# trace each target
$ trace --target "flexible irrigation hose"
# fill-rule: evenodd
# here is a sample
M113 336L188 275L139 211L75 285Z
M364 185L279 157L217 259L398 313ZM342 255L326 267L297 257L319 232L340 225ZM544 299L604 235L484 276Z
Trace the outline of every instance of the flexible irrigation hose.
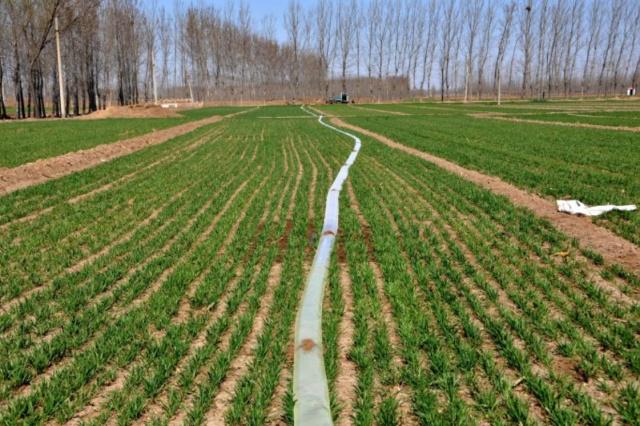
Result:
M309 426L324 426L333 424L328 387L323 357L322 330L322 307L325 284L331 256L338 228L339 204L339 194L348 175L349 168L355 161L361 146L361 140L356 136L336 128L322 121L323 115L318 115L318 122L324 126L349 137L355 141L353 150L339 171L328 192L322 231L318 246L307 280L296 323L293 388L295 402L294 409L294 424ZM302 107L303 111L315 115Z

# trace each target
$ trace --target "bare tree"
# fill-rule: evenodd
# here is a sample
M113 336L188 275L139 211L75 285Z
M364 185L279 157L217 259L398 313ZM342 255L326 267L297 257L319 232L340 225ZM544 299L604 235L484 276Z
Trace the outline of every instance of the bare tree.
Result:
M7 113L5 101L4 71L4 67L5 63L4 52L9 49L6 42L7 38L3 36L0 40L0 119L5 119L9 118ZM0 7L0 28L7 28L8 22L8 15L4 11L1 4Z
M293 93L293 99L297 99L299 86L299 70L300 66L299 61L299 46L302 26L301 25L301 6L298 0L290 0L289 2L287 11L284 16L284 21L291 50L291 54L290 63L289 62L291 84Z
M445 95L445 90L448 95L450 81L449 80L449 72L452 46L455 38L455 30L454 19L457 3L456 1L449 1L443 11L442 19L445 21L440 36L440 94L441 101L444 101Z
M471 81L473 72L474 52L478 29L484 6L484 1L482 0L469 2L467 3L464 9L464 18L466 25L466 37L465 41L466 47L465 72L464 95L464 102L468 102Z
M617 93L620 77L620 72L622 69L622 59L628 45L629 36L633 31L633 20L634 16L629 9L630 9L626 3L622 7L622 17L621 19L623 23L621 29L622 36L616 57L612 67L613 69L613 89L614 93Z
M532 38L533 34L532 27L532 4L530 0L521 10L519 15L520 21L520 39L522 48L523 62L521 97L525 96L528 89L530 90L530 75L532 51Z
M406 17L410 24L410 30L407 36L408 40L408 58L407 62L406 75L411 77L412 87L417 87L417 72L422 38L425 28L426 15L424 3L419 0L412 0L411 5L406 13Z
M435 50L437 46L438 33L437 32L437 24L440 14L439 4L434 0L430 0L428 7L426 12L428 16L423 44L423 61L422 63L423 73L420 85L420 90L423 92L426 80L428 96L431 96L431 79L435 54Z
M364 13L364 5L357 5L356 14L351 18L354 20L355 24L354 45L356 53L356 62L355 66L356 74L356 91L359 95L360 91L361 73L361 60L362 36Z
M496 92L497 94L497 102L499 106L501 103L501 70L506 50L509 42L511 29L515 8L516 4L512 2L504 6L503 11L503 17L500 30L500 34L496 59L494 71Z
M347 78L347 68L353 42L354 30L355 23L353 18L357 16L358 10L357 0L351 0L349 4L348 8L339 7L335 10L337 14L336 19L337 28L336 31L340 49L342 91L345 93L347 92L346 82Z
M248 4L243 0L240 4L238 12L237 24L236 24L239 31L239 37L240 63L240 69L239 73L240 81L240 101L243 102L246 94L247 76L247 69L251 60L251 29L252 25L251 14Z
M377 32L381 30L380 27L382 24L382 5L380 0L370 0L367 16L368 25L367 28L367 49L368 53L367 58L367 73L369 85L369 98L373 97L373 88L372 84L373 78L373 72L375 65L374 54L378 40Z
M634 49L630 49L626 67L625 75L630 79L631 87L636 88L638 81L638 76L640 72L640 51L636 50L635 52L636 58L634 58ZM636 7L636 12L633 18L633 37L630 46L636 46L638 41L640 38L640 7Z
M329 88L328 81L326 77L328 73L330 65L330 61L332 56L333 36L333 27L332 23L333 11L332 3L328 0L319 0L315 10L316 22L316 30L317 46L319 62L319 75L318 81L321 85L321 89L324 93L324 97L327 98Z
M579 42L581 33L583 9L584 4L582 0L573 0L571 8L571 13L569 17L570 22L568 26L566 37L565 60L563 70L563 87L564 95L568 96L571 88L570 85L573 77L573 73L575 65L575 59L581 47Z
M624 0L613 0L611 3L610 17L609 30L604 52L602 59L602 63L598 79L598 92L600 93L603 91L605 83L605 74L611 61L619 33L618 27L622 18L624 4Z
M640 54L634 50L638 49L628 49L629 54L626 59L624 70L624 78L628 78L631 82L631 87L635 87L636 80L635 79L635 71L637 67L636 63L640 63ZM638 41L640 38L640 7L637 7L634 15L631 10L629 14L629 22L631 37L631 41L628 46L636 46ZM633 57L637 55L637 60ZM630 68L633 66L633 70Z
M589 27L586 56L583 67L581 87L581 94L583 97L585 93L590 87L590 83L593 76L593 70L595 66L595 62L594 57L597 53L600 39L601 27L601 2L595 1L591 3L589 15Z
M477 85L478 100L482 98L484 83L484 73L487 61L489 56L491 43L493 38L493 29L495 17L495 9L494 4L490 2L486 7L483 19L482 38L480 42L478 58L477 71L478 76Z
M440 100L463 94L465 101L476 94L481 99L491 85L498 100L502 100L504 90L524 96L570 96L578 87L582 95L617 92L626 81L636 86L640 77L640 54L635 47L640 39L640 8L631 0L594 1L590 0L473 0L466 2L454 0L315 0L309 8L302 8L300 0L290 0L284 19L287 40L277 42L274 20L263 21L263 31L256 31L247 1L227 1L223 6L174 0L174 9L169 14L153 0L150 4L137 0L0 0L0 27L4 29L0 43L0 117L5 117L7 99L15 100L17 118L60 115L62 97L72 114L86 113L115 102L125 105L163 97L187 97L198 100L301 99L328 97L329 91L343 91L380 100L418 94L432 96L433 88L440 84ZM65 97L59 90L52 26L54 17L59 18ZM487 62L496 60L492 76Z
M538 39L536 69L535 79L537 83L537 96L541 98L543 95L544 85L543 80L545 60L545 55L547 35L547 18L549 7L549 0L542 0L539 4L538 8L534 10L538 17L538 31L537 35Z
M551 36L548 50L546 56L546 68L547 94L551 97L552 90L557 81L557 77L559 73L560 60L560 52L562 45L562 38L566 20L566 9L565 4L562 2L553 5L551 8ZM542 97L546 96L543 91Z

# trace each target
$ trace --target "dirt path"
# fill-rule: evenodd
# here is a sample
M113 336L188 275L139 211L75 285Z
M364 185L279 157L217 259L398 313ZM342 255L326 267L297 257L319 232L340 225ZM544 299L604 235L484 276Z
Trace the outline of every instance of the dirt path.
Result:
M477 171L467 169L447 160L399 143L379 134L345 122L338 118L332 118L331 122L338 126L350 129L378 140L386 145L430 162L444 169L479 185L497 194L505 196L518 206L527 208L539 217L547 220L559 230L570 237L578 240L583 247L596 251L604 257L608 262L617 263L633 271L640 270L640 249L632 243L593 223L590 218L573 216L557 212L556 206L554 202L528 192L504 181L497 177L487 175Z
M409 114L404 112L398 111L387 110L371 108L362 106L350 105L351 107L352 108L365 111L375 112L385 114L395 115L406 116L411 114Z
M160 144L209 124L215 123L227 117L231 117L237 113L226 116L214 116L204 119L153 132L133 138L111 143L99 145L89 149L69 153L54 157L39 160L10 169L0 168L0 196L20 189L39 184L90 168L122 156L127 155L153 145Z
M473 113L468 115L475 118L497 120L520 123L560 126L566 127L583 128L632 132L640 132L640 127L615 126L605 125L600 125L585 123L573 122L551 121L533 119L519 118L501 115L498 113L488 113Z

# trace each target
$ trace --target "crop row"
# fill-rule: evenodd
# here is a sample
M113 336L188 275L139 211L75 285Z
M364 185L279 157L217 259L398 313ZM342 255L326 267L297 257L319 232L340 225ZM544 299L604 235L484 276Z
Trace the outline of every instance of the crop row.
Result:
M429 106L378 106L392 111L410 109L418 115L376 117L347 117L349 122L387 136L398 142L452 161L464 166L498 176L520 187L554 198L575 198L592 205L605 204L639 204L640 182L634 172L639 159L636 147L640 137L639 133L550 126L540 124L516 123L468 117L469 108L481 109L481 106L467 107L456 105L439 106L430 104ZM596 221L636 244L640 243L640 216L632 212L614 212Z
M110 143L138 136L143 134L216 115L227 115L243 109L235 107L210 107L184 111L174 118L117 118L86 120L46 120L34 122L22 122L18 123L4 122L0 134L0 167L14 167L40 159L53 157L81 149L87 149L102 144Z
M638 284L607 275L602 268L581 257L580 251L547 225L500 198L433 167L375 144L365 144L364 157L353 175L355 192L363 215L361 230L370 229L371 237L360 237L383 272L386 294L393 308L403 361L401 382L409 385L413 394L413 411L422 423L451 423L477 416L491 422L547 421L565 424L605 424L611 419L631 422L638 407L638 320ZM375 389L375 381L360 390L363 396ZM370 403L362 407L371 419L375 414ZM347 256L358 251L350 237ZM554 255L568 251L573 252L568 258ZM378 368L381 383L385 375ZM611 282L597 275L602 272Z
M7 210L5 247L12 250L2 274L15 284L3 289L4 314L0 356L3 361L1 382L3 422L80 421L92 423L146 421L199 423L215 417L235 424L261 423L268 417L286 417L286 377L291 365L289 344L299 296L315 242L314 223L320 222L325 193L332 172L326 162L316 160L318 139L310 132L309 139L294 135L305 132L303 123L284 123L278 127L252 118L232 120L225 129L217 125L171 142L164 150L155 147L86 172L82 190L75 187L80 178L76 175L35 188L7 197L24 211ZM29 256L32 249L69 254L62 256ZM36 282L23 275L26 265L40 278Z
M327 188L352 147L350 141L314 123L292 107L266 107L86 171L3 197L9 207L0 207L2 262L0 296L0 409L3 423L30 422L193 424L205 423L254 424L292 423L293 398L291 391L293 325L303 286L318 238ZM640 406L639 283L633 275L601 265L597 253L586 252L544 222L492 194L420 160L363 137L363 148L341 197L340 226L324 304L323 337L333 414L338 424L400 424L535 423L582 424L633 423Z

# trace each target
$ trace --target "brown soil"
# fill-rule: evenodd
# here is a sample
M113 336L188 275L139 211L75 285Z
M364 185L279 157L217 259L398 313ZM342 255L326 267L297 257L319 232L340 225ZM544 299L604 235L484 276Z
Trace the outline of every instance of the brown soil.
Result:
M308 116L259 116L258 119L267 119L271 120L276 119L313 119L316 117Z
M60 156L39 160L9 169L0 169L0 196L7 194L16 190L38 184L89 168L114 159L140 150L148 146L160 144L209 124L215 123L222 120L251 111L250 109L223 116L213 116L208 118L153 132L133 138L107 144L99 145L90 149L64 154ZM194 148L205 141L204 137L188 147Z
M384 289L384 277L379 265L374 260L370 260L369 265L374 275L376 288L381 306L382 313L382 317L389 335L389 339L392 347L396 350L401 347L400 339L397 333L397 327L393 315L393 309ZM403 425L415 425L419 424L412 411L411 404L412 399L411 394L411 390L404 384L397 384L392 389L393 393L399 404L399 409L403 423ZM350 206L356 213L361 229L370 229L370 225L362 213L356 194L349 180L347 188L349 194ZM393 365L396 369L400 369L404 363L403 359L397 353L393 353ZM379 377L376 377L376 388L381 387L378 382Z
M135 272L140 270L148 264L162 255L173 245L186 229L190 229L200 215L206 210L206 206L211 204L216 195L213 195L205 205L189 221L182 231L174 236L158 251L148 258L142 263L133 267L126 272L124 276L115 283L105 292L97 296L88 306L92 306L99 303L107 297L113 294L115 290L128 281ZM94 344L94 338L86 341L79 347L73 350L71 355L63 359L59 362L51 365L41 374L37 376L30 384L22 388L22 395L28 395L44 381L49 379L56 374L75 359L76 354L84 352L90 345ZM155 292L162 284L176 267L177 263L164 270L159 278L141 293L136 300L125 306L118 304L111 308L111 319L116 318L138 307L151 297L151 294ZM60 333L63 329L58 329L55 333ZM169 223L161 225L161 229ZM179 261L185 258L181 257Z
M69 426L78 426L84 424L98 416L101 410L105 408L109 402L110 397L123 389L131 373L132 367L130 368L122 368L118 369L114 380L105 387L101 388L99 393L93 397L85 407L71 418L66 424Z
M544 125L562 126L567 127L596 129L632 132L640 132L640 127L613 126L605 125L599 125L584 123L576 123L557 121L550 121L510 117L493 113L475 113L469 115L475 118L499 120L520 123L524 123Z
M15 225L15 224L27 222L35 219L39 217L44 214L51 212L53 209L53 207L48 207L41 210L36 211L30 214L6 223L0 226L0 231L4 231L11 226ZM0 179L1 177L2 169L0 169ZM2 184L0 180L0 182L0 187ZM3 170L9 170L8 168ZM0 189L0 194L2 192Z
M292 149L295 159L297 170L295 182L293 190L293 199L288 208L286 213L286 217L287 221L293 221L293 213L295 205L294 203L298 193L298 189L300 185L304 172L303 165L297 148L295 143L292 143Z
M431 204L421 194L420 190L416 189L402 178L394 173L386 169L391 176L397 181L401 188L398 193L406 191L414 195L408 198L408 203L415 204L417 199L421 203ZM472 263L477 270L479 264L475 263L475 259L464 243L458 239L454 230L445 223L444 229L437 232L445 232L451 235L460 246L465 255ZM531 395L523 391L520 396L530 401L529 405L533 415L537 419L543 418L540 409L536 405ZM471 391L466 384L462 383L459 391L460 397L471 405L472 398ZM467 278L463 276L463 280L469 287L471 292L480 300L487 303L483 293L474 285L468 282ZM514 312L518 311L512 301L502 294L498 305L509 306ZM495 354L492 358L497 362L502 362L503 368L501 369L504 374L519 375L517 372L509 371L506 367L505 361L500 359L501 355ZM398 226L389 209L386 205L382 205L392 226L396 229ZM500 316L499 310L493 304L487 307L487 313L493 317ZM408 271L412 277L413 282L417 282L417 278L405 251L403 254L408 263ZM516 347L521 350L524 350L525 346L524 342L516 335L513 341ZM436 320L433 314L427 306L421 307L429 317L430 322L435 324ZM475 321L480 330L483 330L483 326L471 311L470 318ZM441 216L435 209L431 208L432 213L438 221L442 220ZM415 217L408 218L404 212L400 214L405 221L415 221ZM434 222L428 222L432 232L436 232ZM444 400L441 399L443 395L438 394L438 401L444 404ZM534 365L537 369L535 374L540 374L540 370L538 366ZM500 287L495 284L494 288L500 290ZM379 164L380 169L385 169L384 166ZM453 322L456 315L450 318Z
M340 333L338 343L339 368L335 383L336 396L342 405L342 409L336 421L336 425L349 425L353 423L353 404L356 398L355 393L357 382L357 373L355 364L349 357L349 352L353 346L354 332L354 326L353 311L354 303L352 290L351 288L352 284L348 270L347 264L340 264L340 283L344 300L344 312L340 328Z
M214 116L204 119L157 131L133 138L113 143L100 145L90 149L77 151L59 156L40 160L13 168L0 171L0 196L27 187L65 176L72 173L96 166L102 163L140 150L149 146L160 144L194 130L200 127L220 121L224 117Z
M123 118L176 118L181 117L177 109L167 109L154 105L138 105L134 106L112 106L96 112L78 117L78 119L90 119Z
M402 116L406 115L410 115L410 114L398 111L384 110L380 109L370 108L362 106L358 106L352 105L351 107L356 109L374 112L381 113L386 113L392 115L402 115Z
M401 144L379 134L345 122L337 118L331 118L332 123L338 126L350 129L373 138L389 146L430 162L446 170L483 187L497 194L505 196L512 202L517 205L528 209L541 218L547 220L560 231L579 241L582 246L598 252L610 263L617 263L633 271L640 270L640 249L632 243L593 223L590 218L569 215L558 212L554 202L528 192L508 183L497 177L486 175L480 172L467 169L449 161Z
M260 307L256 314L251 332L242 346L238 355L232 362L228 370L224 381L220 384L219 391L216 395L206 416L206 424L211 425L225 425L224 415L233 398L237 384L247 373L251 365L255 358L255 349L258 345L258 341L268 317L269 312L272 307L272 302L276 287L280 282L282 271L282 263L273 264L269 273L266 292L262 299Z
M307 150L304 151L304 152L309 162L311 169L312 174L311 179L309 190L308 201L309 206L308 211L308 217L309 223L312 227L315 217L315 197L317 185L318 175L318 170L316 164Z
M102 192L112 189L116 185L129 180L144 171L172 160L184 152L189 152L201 145L206 141L212 141L211 136L216 137L221 132L219 127L216 132L212 131L208 132L202 137L197 140L193 143L181 149L177 150L146 166L136 169L135 171L87 192L82 192L83 188L81 187L78 195L68 199L66 203L75 204ZM36 211L28 215L0 225L0 232L16 224L34 220L52 211L54 206ZM0 168L0 176L3 170L10 170Z

